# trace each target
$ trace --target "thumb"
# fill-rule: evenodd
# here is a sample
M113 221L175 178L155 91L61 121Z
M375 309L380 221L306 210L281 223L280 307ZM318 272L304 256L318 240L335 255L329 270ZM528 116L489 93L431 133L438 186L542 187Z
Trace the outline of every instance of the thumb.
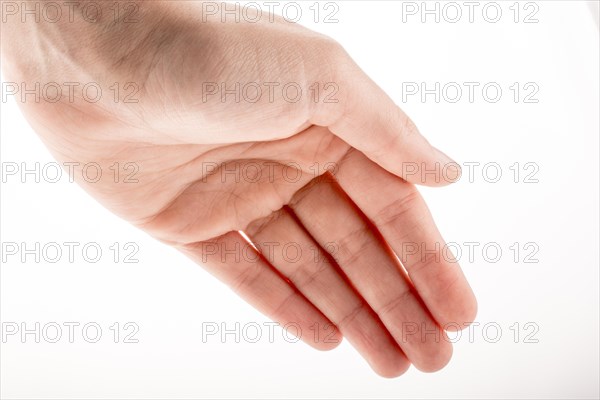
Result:
M419 131L413 122L376 83L371 80L342 49L333 59L334 82L338 87L337 102L322 103L318 105L311 122L316 125L327 126L331 132L362 152L373 161L390 172L412 183L433 186L442 186L456 181L460 176L460 166L441 151L431 145Z

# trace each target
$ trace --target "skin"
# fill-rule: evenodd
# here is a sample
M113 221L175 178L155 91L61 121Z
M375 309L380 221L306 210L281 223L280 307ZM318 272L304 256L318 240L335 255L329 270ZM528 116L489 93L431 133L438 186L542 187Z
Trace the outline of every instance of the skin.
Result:
M107 208L159 240L180 250L227 284L245 300L280 324L294 323L302 329L302 339L319 350L333 349L345 336L377 373L388 378L400 375L412 364L422 371L436 371L448 363L452 350L443 330L462 328L476 316L476 300L458 264L441 257L439 252L406 252L406 243L418 244L429 250L445 244L414 184L445 185L461 172L442 180L407 172L406 163L430 169L452 161L426 141L409 118L358 67L340 45L330 39L278 18L271 22L264 15L258 23L222 23L218 16L206 16L198 2L140 2L136 23L126 23L106 10L96 23L85 22L77 12L73 22L37 23L13 18L2 24L4 74L10 82L23 82L29 87L50 82L95 82L102 87L103 99L91 103L76 89L72 100L65 95L58 101L18 101L26 118L59 161L80 163L74 169L76 181ZM304 90L299 102L287 101L278 88L272 100L265 91L257 102L211 93L222 84L234 89L236 83L275 82L282 86L292 81ZM96 162L104 172L99 180L83 179L82 165ZM309 95L314 84L337 90L326 102L324 91L317 100ZM299 250L295 257L281 250L285 244ZM116 81L121 89L116 99L110 88ZM115 179L115 161L121 174Z

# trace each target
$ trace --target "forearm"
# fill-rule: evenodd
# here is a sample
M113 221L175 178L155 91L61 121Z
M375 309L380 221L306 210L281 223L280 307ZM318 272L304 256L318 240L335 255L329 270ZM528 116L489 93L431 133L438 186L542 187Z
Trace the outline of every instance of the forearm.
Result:
M84 0L69 2L48 2L42 1L2 3L2 47L3 69L10 77L20 77L27 80L60 78L66 76L73 79L86 78L101 79L107 70L125 73L141 63L139 58L147 58L149 53L157 47L157 42L168 40L169 34L164 27L173 30L173 24L164 24L163 20L170 17L168 2L140 1L117 2Z

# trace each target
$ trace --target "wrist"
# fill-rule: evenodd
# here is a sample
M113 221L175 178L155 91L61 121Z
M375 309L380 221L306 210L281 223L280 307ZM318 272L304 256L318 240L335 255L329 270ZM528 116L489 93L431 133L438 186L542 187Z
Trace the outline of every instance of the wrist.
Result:
M140 63L140 51L151 49L147 44L161 22L167 15L164 11L166 4L162 2L146 1L136 1L118 2L81 0L61 2L46 2L40 1L2 4L3 12L2 34L3 40L2 53L4 70L10 75L25 80L58 79L62 76L72 78L88 78L101 79L108 69L112 73L127 69L128 58L138 57L135 64Z

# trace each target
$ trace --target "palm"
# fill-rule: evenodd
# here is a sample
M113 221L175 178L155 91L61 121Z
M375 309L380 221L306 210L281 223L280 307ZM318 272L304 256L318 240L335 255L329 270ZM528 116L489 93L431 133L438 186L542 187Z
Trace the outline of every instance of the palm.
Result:
M46 109L38 114L38 104L30 108L25 104L25 112L32 117L35 125L43 126L44 139L57 158L65 162L76 162L74 176L81 185L109 209L121 217L146 230L158 239L177 245L207 240L234 230L244 230L251 222L267 216L287 204L295 193L313 179L329 171L334 173L341 158L351 147L323 127L312 126L288 138L269 141L232 143L224 145L183 144L176 141L160 144L131 141L131 122L123 123L112 116L102 117L112 125L102 125L104 139L94 146L89 146L87 140L98 132L88 126L87 120L99 118L93 111L76 112L71 108ZM63 141L66 120L70 133L68 148ZM101 177L96 173L102 171Z

